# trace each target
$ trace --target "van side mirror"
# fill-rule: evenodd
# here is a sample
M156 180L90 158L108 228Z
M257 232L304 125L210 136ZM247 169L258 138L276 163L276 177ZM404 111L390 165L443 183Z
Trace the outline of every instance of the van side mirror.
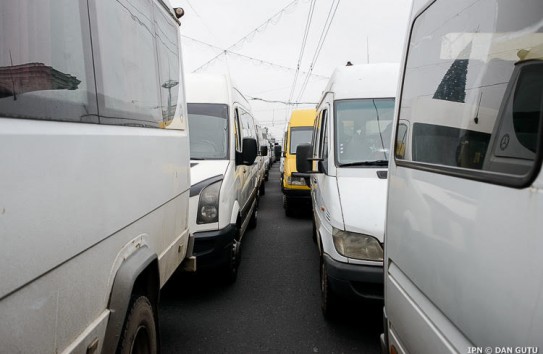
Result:
M236 152L236 165L252 165L256 159L258 150L257 143L256 139L252 138L243 138L242 145L242 152Z
M261 146L260 148L260 152L261 156L267 156L268 154L268 146Z
M312 156L313 148L312 144L308 143L304 143L297 146L296 153L296 168L298 172L303 173L307 173L312 171Z

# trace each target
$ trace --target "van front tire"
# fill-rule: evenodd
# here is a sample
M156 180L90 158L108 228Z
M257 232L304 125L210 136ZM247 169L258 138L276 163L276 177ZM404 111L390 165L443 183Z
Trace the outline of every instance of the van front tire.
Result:
M327 272L327 268L323 258L321 256L321 268L320 272L321 288L321 309L324 316L326 320L332 320L337 313L337 301L336 294L332 290L329 285L329 278Z
M223 271L223 279L225 284L228 285L235 283L237 279L238 273L239 264L241 259L241 242L236 239L239 234L239 228L236 231L236 238L232 242L228 256L228 261Z
M128 354L151 353L156 354L158 351L158 339L154 311L150 302L146 296L134 297L131 303L124 327L124 331L120 340L118 353L122 354Z
M292 204L289 199L286 195L283 195L283 206L285 210L285 215L288 217L292 217L293 215L293 210L291 204Z

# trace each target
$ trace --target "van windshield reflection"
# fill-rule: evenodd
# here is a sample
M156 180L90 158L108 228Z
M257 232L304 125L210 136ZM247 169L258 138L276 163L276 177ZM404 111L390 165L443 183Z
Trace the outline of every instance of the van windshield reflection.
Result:
M223 104L212 104L188 103L188 114L190 141L190 151L191 159L195 160L216 159L228 159L228 106Z
M338 166L386 166L388 159L392 125L392 120L394 109L394 98L385 98L383 99L362 99L340 100L335 102L336 153Z

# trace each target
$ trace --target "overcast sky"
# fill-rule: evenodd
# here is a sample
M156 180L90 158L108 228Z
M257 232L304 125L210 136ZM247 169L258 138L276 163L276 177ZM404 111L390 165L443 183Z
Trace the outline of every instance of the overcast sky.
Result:
M273 101L289 101L302 46L305 30L313 0L170 0L173 7L184 7L185 15L181 20L182 49L185 72L230 73L237 86L246 96ZM338 0L316 0L298 77L291 101L317 103L329 77L337 66L345 65L348 61L357 64L400 61L403 48L411 4L411 0ZM256 120L263 126L267 126L274 136L280 140L291 107L281 103L268 103L251 99L252 110ZM332 20L325 40L314 64L311 77L302 93L302 87L317 49L327 18ZM247 38L231 49L228 55L221 54L217 59L202 67L207 62L251 33ZM315 105L298 105L299 109ZM265 27L253 31L266 23Z

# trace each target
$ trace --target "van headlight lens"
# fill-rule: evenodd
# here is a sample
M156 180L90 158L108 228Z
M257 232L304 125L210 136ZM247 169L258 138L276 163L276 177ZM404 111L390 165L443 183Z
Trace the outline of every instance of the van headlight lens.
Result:
M288 176L287 179L287 184L289 185L306 186L305 180L304 177L296 177Z
M218 222L219 202L219 193L222 180L206 186L200 193L199 198L197 216L197 224L204 224L209 223Z
M381 245L377 239L368 235L357 233L349 232L333 228L332 234L335 247L338 253L346 257L362 260L383 261L384 254Z

